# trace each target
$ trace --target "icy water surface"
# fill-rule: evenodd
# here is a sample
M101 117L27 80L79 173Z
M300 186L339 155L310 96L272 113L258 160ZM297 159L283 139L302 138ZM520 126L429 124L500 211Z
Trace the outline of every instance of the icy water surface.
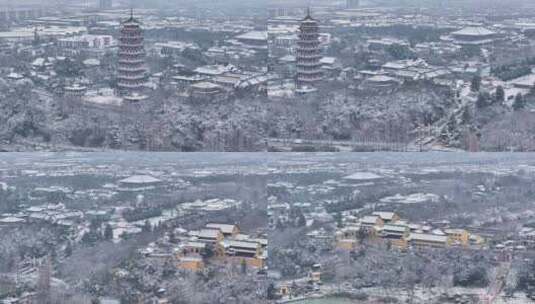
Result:
M295 302L293 303L298 304L352 304L363 303L358 301L344 298L334 298L328 297L330 298L312 299Z

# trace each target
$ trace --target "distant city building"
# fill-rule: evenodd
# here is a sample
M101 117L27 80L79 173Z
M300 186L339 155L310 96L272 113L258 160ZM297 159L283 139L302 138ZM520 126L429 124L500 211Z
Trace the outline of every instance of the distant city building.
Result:
M270 18L274 18L282 16L287 16L288 14L288 12L286 8L281 7L279 8L270 8L268 11Z
M159 51L160 55L165 56L170 56L177 55L181 54L184 50L189 49L197 49L199 48L192 43L190 43L179 41L169 41L167 42L162 42L156 43L154 44L154 48Z
M360 0L346 0L346 7L350 9L359 7L360 3Z
M29 19L36 18L43 16L44 14L43 8L39 5L40 6L24 5L26 6L21 5L11 6L12 5L2 6L0 4L0 22L15 21L25 20Z
M120 33L118 70L117 81L118 89L122 95L131 95L132 93L141 91L144 87L146 80L145 54L143 32L141 28L141 24L138 20L134 18L132 13L129 19L123 22Z
M99 8L102 9L108 9L112 8L112 0L99 0Z
M82 49L91 48L100 49L104 49L112 46L113 40L112 35L94 35L84 34L86 35L75 36L59 39L56 42L57 46L63 48Z
M307 10L307 16L300 22L298 38L299 37L296 57L297 61L296 65L297 67L297 87L312 87L322 79L322 69L321 71L322 64L320 61L322 57L321 53L319 37L319 28L318 21L312 18L310 14L310 10Z
M300 8L296 7L278 7L274 8L269 8L268 11L269 17L272 18L284 17L291 16L299 14Z

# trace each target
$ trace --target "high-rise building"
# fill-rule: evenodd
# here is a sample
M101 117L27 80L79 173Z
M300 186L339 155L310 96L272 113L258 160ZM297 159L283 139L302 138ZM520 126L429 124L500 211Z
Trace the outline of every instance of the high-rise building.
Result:
M112 0L99 0L99 8L102 9L108 9L112 8Z
M346 7L350 9L359 7L360 3L360 0L346 0Z
M122 27L120 31L118 60L118 67L117 84L119 91L122 95L130 95L143 89L146 82L145 51L143 41L144 43L143 33L140 21L134 18L132 11L130 18L123 22Z
M299 28L297 52L296 56L297 62L296 64L297 68L297 87L315 87L313 86L323 78L320 61L322 57L321 52L319 36L319 26L318 21L312 18L310 14L310 10L308 8L306 17L301 22Z

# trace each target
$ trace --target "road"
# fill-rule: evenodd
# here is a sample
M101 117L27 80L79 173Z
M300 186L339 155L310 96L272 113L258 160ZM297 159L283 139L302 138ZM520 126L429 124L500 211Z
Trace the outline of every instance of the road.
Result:
M336 149L342 152L350 152L358 150L383 151L402 152L414 152L419 151L419 147L402 143L398 143L374 141L348 141L326 140L293 139L270 138L265 138L264 141L266 148L281 151L300 151L310 147L319 148L323 148L327 147Z

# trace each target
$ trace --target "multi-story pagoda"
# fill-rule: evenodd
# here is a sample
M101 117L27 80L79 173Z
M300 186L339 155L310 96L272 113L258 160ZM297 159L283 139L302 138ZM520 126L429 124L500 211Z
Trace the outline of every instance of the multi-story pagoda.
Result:
M321 53L319 37L319 28L318 21L312 18L310 14L310 10L308 8L306 17L302 20L300 24L298 38L299 36L296 59L297 75L297 85L298 89L311 88L320 81L321 81L323 76L322 73L320 61L322 57Z
M131 95L135 93L139 93L143 89L146 82L145 54L143 32L141 28L141 23L133 17L133 12L132 10L130 18L123 22L120 32L119 45L119 51L118 55L119 59L118 63L117 84L120 94L125 95Z

